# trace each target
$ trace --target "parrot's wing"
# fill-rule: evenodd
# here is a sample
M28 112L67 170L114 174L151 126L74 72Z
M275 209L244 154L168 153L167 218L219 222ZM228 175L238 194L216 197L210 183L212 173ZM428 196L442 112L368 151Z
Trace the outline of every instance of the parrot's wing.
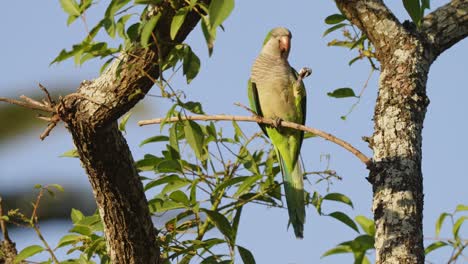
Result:
M306 119L306 110L307 105L306 100L307 102L307 97L305 91L305 86L302 80L299 83L299 89L302 93L302 95L299 100L298 105L296 105L300 110L302 114L302 118L301 123L303 125L305 125ZM299 139L300 145L298 149L300 151L302 144L304 136L304 131L301 131L300 136L300 141ZM298 72L293 68L292 69L296 80L298 80L299 76Z
M260 104L258 96L258 92L256 86L256 84L249 79L248 82L248 94L250 106L253 111L258 115L263 117L262 110L261 112ZM268 135L264 124L259 124L260 127L266 136L268 137Z

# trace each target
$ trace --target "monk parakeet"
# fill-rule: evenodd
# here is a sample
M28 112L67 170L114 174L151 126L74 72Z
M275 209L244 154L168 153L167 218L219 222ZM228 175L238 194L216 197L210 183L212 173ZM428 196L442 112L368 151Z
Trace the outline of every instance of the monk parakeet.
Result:
M259 115L268 118L304 124L306 117L306 93L302 78L310 73L310 69L304 69L309 72L299 74L289 65L288 58L292 36L289 30L283 27L278 27L271 30L266 37L260 54L254 62L248 84L248 93L251 108ZM304 132L288 128L260 125L263 131L272 141L282 172L286 199L290 221L292 225L297 238L303 238L303 227L305 220L305 209L303 179L303 173L299 159L299 155L303 139Z

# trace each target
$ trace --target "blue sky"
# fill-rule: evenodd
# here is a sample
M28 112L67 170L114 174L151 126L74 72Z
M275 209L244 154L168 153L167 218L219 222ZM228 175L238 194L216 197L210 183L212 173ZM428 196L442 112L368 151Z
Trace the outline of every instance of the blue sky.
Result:
M377 91L378 73L374 73L360 103L346 121L339 119L353 103L352 99L332 99L326 93L340 87L352 87L359 92L368 76L369 66L363 62L357 62L351 68L346 63L356 55L343 48L327 47L326 43L338 35L321 38L326 27L322 19L337 11L333 1L258 1L237 1L235 9L224 25L226 30L218 33L213 56L209 59L203 37L198 27L187 40L202 61L201 73L188 87L180 76L174 79L173 86L186 92L189 98L203 103L205 112L245 115L245 111L234 105L235 101L247 104L246 85L252 62L258 53L265 35L271 28L279 25L288 27L293 34L290 64L297 68L308 65L314 72L305 82L308 94L307 125L324 130L348 141L370 156L371 152L360 137L372 135L372 117ZM466 62L468 58L468 43L466 39L441 55L433 65L430 72L427 87L430 101L423 132L423 166L425 199L424 232L427 238L434 237L434 224L440 212L453 210L457 204L467 203L468 176L466 172L468 142L466 138L468 106L463 102L468 96L466 80ZM51 66L49 64L60 50L78 42L86 35L83 24L78 21L68 28L58 1L31 1L10 1L5 3L0 21L2 59L0 63L0 95L13 97L34 92L39 82L52 89L64 83L74 83L77 88L81 80L98 77L101 61L92 61L79 68L70 61ZM286 230L287 214L285 210L270 209L251 205L247 207L240 226L239 244L251 249L259 263L336 263L351 262L351 256L319 258L321 254L338 243L356 237L354 231L330 218L318 216L313 208L309 208L304 240L295 240L292 230ZM70 135L62 127L57 129L42 143L38 138L41 130L24 132L9 142L2 142L0 149L0 193L23 189L31 189L35 183L60 183L66 185L78 184L90 189L86 176L77 160L57 157L73 147ZM302 156L309 170L323 170L326 164L319 158L327 153L331 155L331 166L344 180L333 185L331 191L343 193L351 197L355 205L355 210L329 203L324 206L326 213L340 208L351 216L360 215L371 217L372 188L366 179L368 172L356 158L341 148L323 140L315 138L306 141L303 146ZM160 132L157 126L140 128L136 126L137 120L161 116L169 105L153 97L147 97L143 103L152 110L129 120L127 138L135 158L139 159L146 153L160 151L154 144L138 148L139 142ZM21 248L36 239L32 233L22 232L11 234ZM400 1L386 1L401 20L408 19ZM428 259L438 263L448 259L449 251L429 255ZM101 2L100 8L86 16L90 25L98 20L103 11ZM45 229L52 244L58 240L57 231L52 227ZM259 130L255 124L241 124L248 134ZM431 1L433 10L447 1ZM326 185L311 186L324 194ZM447 225L443 237L451 235Z

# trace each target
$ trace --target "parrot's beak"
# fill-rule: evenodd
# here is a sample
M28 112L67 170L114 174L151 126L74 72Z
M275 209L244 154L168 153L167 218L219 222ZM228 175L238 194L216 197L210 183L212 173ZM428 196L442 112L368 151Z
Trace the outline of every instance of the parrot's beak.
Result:
M279 40L279 47L283 54L287 55L285 56L287 57L289 53L290 49L290 37L286 36L281 36Z

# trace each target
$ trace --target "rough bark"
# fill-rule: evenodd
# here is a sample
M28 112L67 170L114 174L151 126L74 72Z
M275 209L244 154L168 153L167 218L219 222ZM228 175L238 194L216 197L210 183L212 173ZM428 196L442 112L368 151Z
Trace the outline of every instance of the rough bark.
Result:
M373 164L370 168L370 181L373 186L373 208L376 231L375 245L376 251L376 263L424 263L423 228L422 224L423 210L423 191L421 166L422 156L422 131L424 118L429 101L426 94L426 82L430 66L438 55L468 34L467 18L468 6L467 1L454 1L428 15L424 20L423 27L419 30L411 23L401 24L381 0L337 0L338 7L346 16L366 34L376 48L376 56L381 65L381 73L379 81L379 90L374 115L374 132L370 144L374 152Z
M61 119L65 121L77 148L82 164L88 175L104 226L105 235L112 263L161 263L160 253L156 238L157 232L152 223L142 184L140 180L129 148L123 136L117 126L117 119L143 98L153 85L153 80L159 77L158 55L165 57L174 45L183 41L199 21L200 17L194 12L189 13L175 40L171 40L169 36L170 24L174 15L174 8L170 4L186 5L184 1L164 1L148 13L154 14L159 11L162 15L154 32L158 39L160 51L154 46L148 50L137 46L121 55L106 72L94 80L83 82L76 93L65 97L60 108Z

